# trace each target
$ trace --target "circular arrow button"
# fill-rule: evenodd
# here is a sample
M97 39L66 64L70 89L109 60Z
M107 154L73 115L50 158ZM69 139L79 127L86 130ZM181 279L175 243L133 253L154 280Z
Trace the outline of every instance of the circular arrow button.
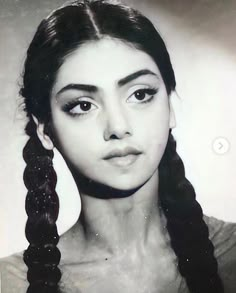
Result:
M230 144L228 140L224 137L218 137L216 138L215 138L212 144L213 149L216 154L224 154L228 152L230 148Z

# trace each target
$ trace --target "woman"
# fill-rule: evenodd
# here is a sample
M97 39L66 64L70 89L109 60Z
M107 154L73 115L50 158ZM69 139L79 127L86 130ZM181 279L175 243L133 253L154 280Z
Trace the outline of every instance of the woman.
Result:
M184 166L176 151L176 143L171 133L175 120L170 97L175 88L175 77L165 44L149 20L135 10L124 5L107 1L74 1L58 9L42 21L28 49L21 92L24 99L25 109L29 120L26 129L29 139L23 151L25 163L24 181L27 188L26 209L27 215L26 236L30 244L25 251L2 260L1 265L3 292L125 292L210 293L235 292L236 286L233 275L236 271L236 229L234 225L203 216L201 206L196 202L194 188L185 177ZM59 238L56 225L59 209L59 202L55 189L57 177L52 165L53 148L58 149L64 158L76 182L82 203L81 214L76 224Z

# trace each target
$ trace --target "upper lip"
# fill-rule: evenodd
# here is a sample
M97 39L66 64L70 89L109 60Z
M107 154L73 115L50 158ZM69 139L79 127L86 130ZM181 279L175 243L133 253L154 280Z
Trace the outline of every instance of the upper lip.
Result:
M111 150L103 159L109 159L115 157L122 157L127 155L132 154L136 155L141 154L141 153L142 152L137 149L133 147L129 147L129 146L122 149L117 149L119 148Z

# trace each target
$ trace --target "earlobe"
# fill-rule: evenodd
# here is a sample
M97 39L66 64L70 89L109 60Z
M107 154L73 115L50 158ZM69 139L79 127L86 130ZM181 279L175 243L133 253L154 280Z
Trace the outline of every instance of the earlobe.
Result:
M170 116L169 123L169 127L172 129L176 127L176 120L174 111L172 103L172 94L170 97L170 103L169 101L170 109Z
M44 123L40 123L37 118L33 115L32 116L32 117L36 125L36 129L37 135L42 144L44 148L48 150L52 150L54 147L54 145L51 139L45 132L45 125Z

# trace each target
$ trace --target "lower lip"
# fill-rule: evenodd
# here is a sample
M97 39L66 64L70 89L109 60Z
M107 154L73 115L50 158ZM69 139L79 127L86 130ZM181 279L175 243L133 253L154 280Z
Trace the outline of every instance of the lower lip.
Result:
M131 154L126 156L120 157L115 157L108 159L107 158L107 162L111 163L111 164L119 167L123 167L130 166L132 164L138 159L139 155L138 155Z

